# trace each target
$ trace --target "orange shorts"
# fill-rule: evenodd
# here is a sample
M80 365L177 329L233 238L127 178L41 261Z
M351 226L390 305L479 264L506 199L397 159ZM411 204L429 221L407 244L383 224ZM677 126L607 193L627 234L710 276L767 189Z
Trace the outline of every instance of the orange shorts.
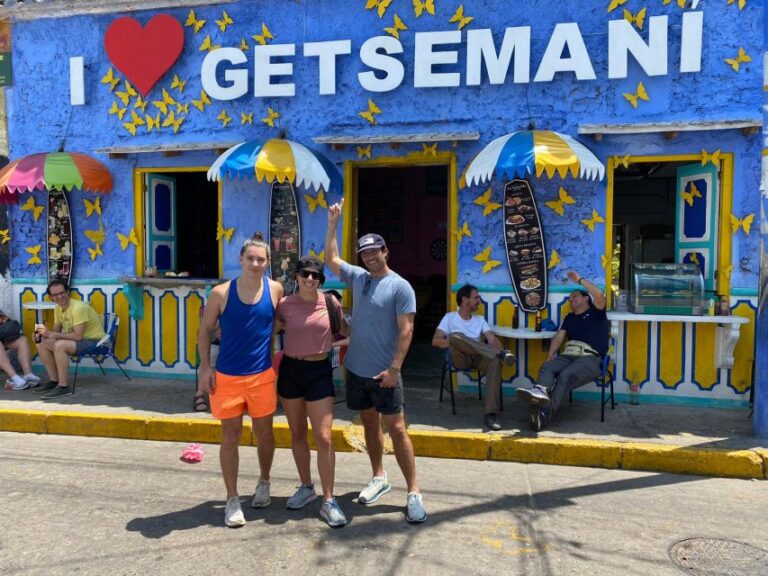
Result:
M251 375L229 375L215 371L215 390L210 396L211 412L214 417L221 420L237 417L247 412L251 418L259 418L271 415L275 412L277 407L276 378L274 369L270 368L262 372Z

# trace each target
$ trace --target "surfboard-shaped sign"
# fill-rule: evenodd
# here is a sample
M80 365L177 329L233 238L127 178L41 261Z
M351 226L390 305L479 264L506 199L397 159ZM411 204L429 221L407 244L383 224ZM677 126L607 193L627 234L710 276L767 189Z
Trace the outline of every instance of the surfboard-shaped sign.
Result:
M530 183L522 179L516 179L506 184L504 194L504 232L509 270L520 307L526 312L533 313L545 307L547 302L547 272L546 253L540 219Z
M281 282L285 288L286 296L296 291L296 283L293 276L295 265L300 256L301 245L300 238L300 222L295 190L289 182L279 183L275 181L272 186L269 218L270 226L271 260L271 279Z
M48 248L48 283L57 280L66 282L69 286L72 272L74 248L69 204L63 191L54 189L48 192L48 223L47 234L48 240L47 244Z

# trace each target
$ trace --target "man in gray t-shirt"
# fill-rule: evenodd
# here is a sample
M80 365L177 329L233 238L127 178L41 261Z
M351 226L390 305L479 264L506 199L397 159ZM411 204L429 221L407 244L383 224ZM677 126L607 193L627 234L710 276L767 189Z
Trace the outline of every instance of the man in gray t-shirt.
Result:
M387 262L389 252L383 238L376 234L366 234L358 239L357 251L367 270L347 263L340 257L337 242L337 229L343 206L343 201L328 208L328 224L325 243L326 265L344 281L352 292L353 302L350 344L344 361L348 372L346 393L348 408L359 411L364 426L368 452L374 476L359 494L358 503L371 504L392 489L383 466L383 439L381 419L386 421L396 455L408 488L406 517L409 522L424 522L427 516L418 487L413 449L405 424L403 409L403 389L401 369L412 338L414 317L416 310L415 293L409 283L389 268Z

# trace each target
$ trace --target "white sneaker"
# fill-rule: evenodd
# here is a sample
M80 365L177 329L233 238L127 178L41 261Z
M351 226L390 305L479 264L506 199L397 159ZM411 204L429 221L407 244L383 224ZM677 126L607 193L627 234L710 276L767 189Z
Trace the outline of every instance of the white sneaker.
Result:
M16 375L6 381L6 389L10 389L16 391L20 391L29 388L29 383L27 383L25 379L17 375Z
M241 507L239 496L235 496L227 500L225 511L225 524L229 527L240 527L245 525L246 523Z
M255 489L253 498L251 504L253 508L263 508L269 506L271 502L270 491L270 483L268 480L264 480L260 478Z
M369 481L367 485L360 493L358 497L358 502L364 504L371 504L377 501L382 496L391 490L391 485L388 481L386 471L384 476L379 477L375 476Z
M24 375L23 377L26 382L31 386L29 387L33 387L37 385L41 382L41 380L38 376L33 373L29 373Z
M347 519L334 498L330 499L332 500L324 501L321 506L319 514L331 527L339 527L347 524Z

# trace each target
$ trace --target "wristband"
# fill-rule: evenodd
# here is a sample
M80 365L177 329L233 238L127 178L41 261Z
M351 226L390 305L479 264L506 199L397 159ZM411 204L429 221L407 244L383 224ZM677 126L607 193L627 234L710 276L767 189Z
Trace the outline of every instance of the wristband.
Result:
M399 374L401 373L401 370L397 368L393 367L395 366L391 366L387 369L390 370L391 370Z
M578 281L578 284L581 285L582 285L582 283L583 277L580 277Z

